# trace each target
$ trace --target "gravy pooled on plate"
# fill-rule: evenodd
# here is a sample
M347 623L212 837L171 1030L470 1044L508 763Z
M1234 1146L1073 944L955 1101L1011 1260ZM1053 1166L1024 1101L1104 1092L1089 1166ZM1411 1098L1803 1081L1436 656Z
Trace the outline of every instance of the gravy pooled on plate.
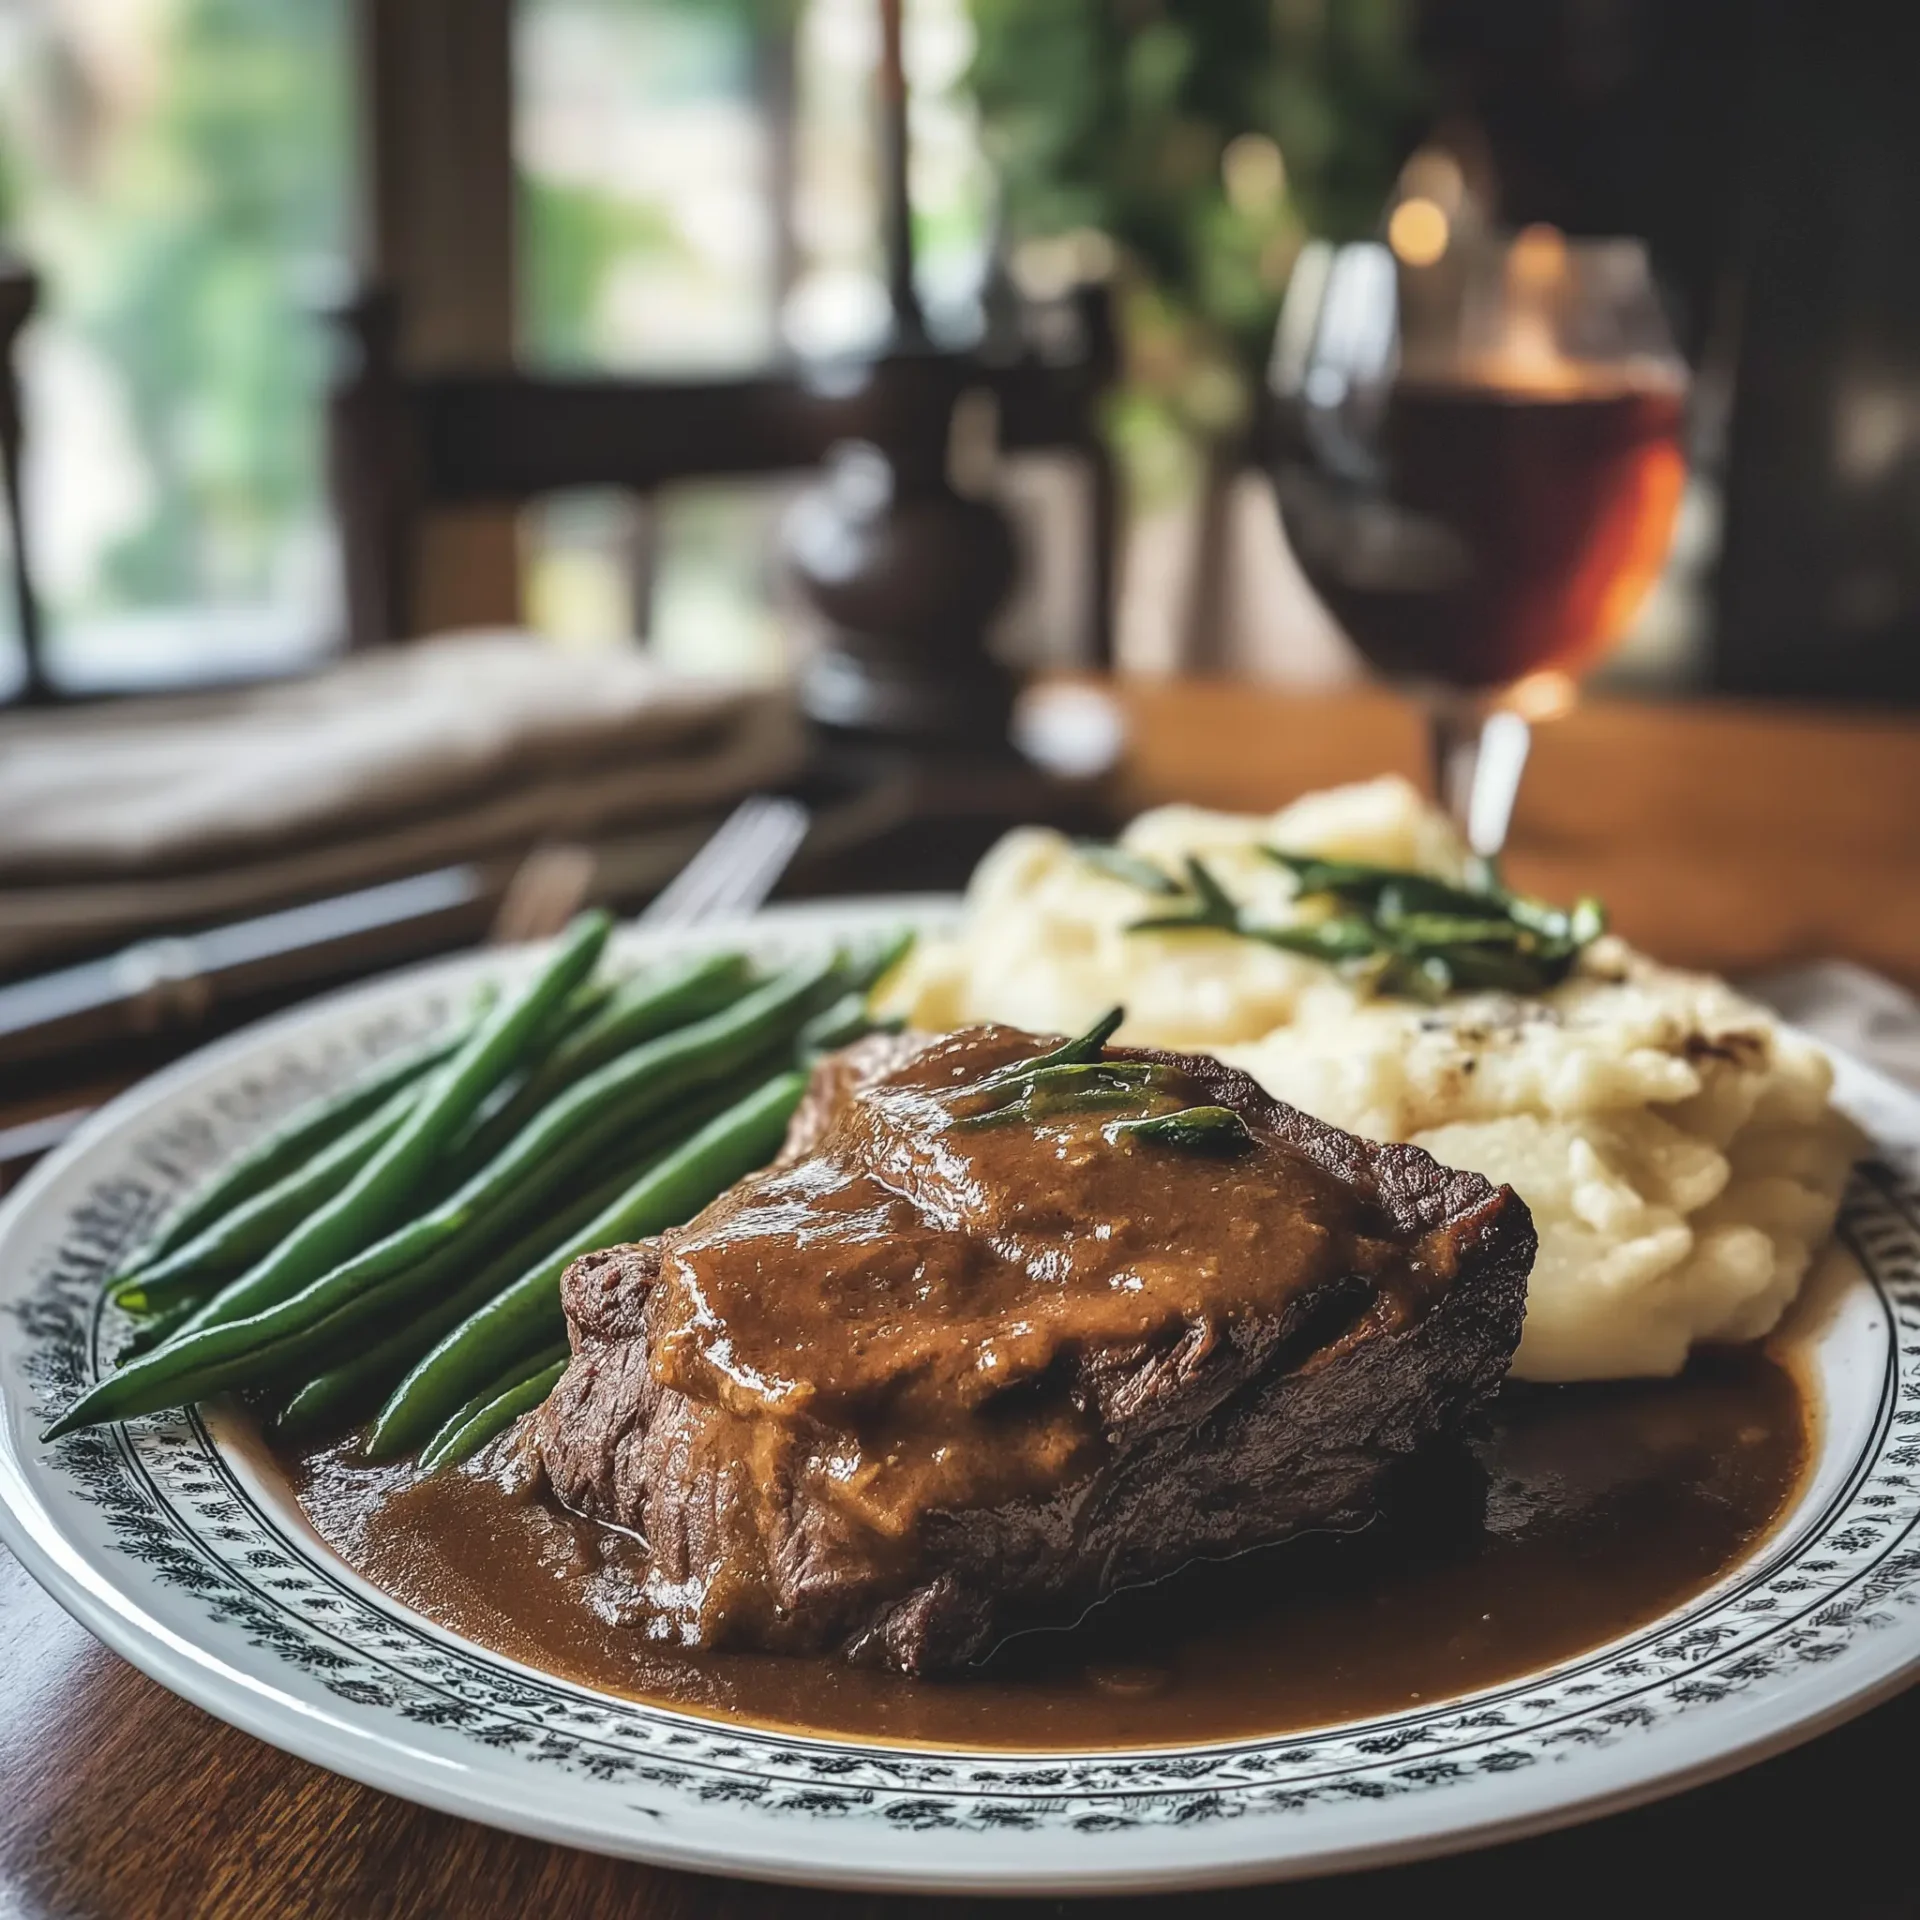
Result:
M1246 1076L1203 1056L1102 1049L1099 1031L1070 1044L988 1027L872 1041L824 1065L780 1163L743 1181L682 1229L576 1261L564 1286L574 1361L536 1419L537 1453L562 1505L637 1533L651 1546L649 1635L690 1645L826 1653L921 1673L964 1665L1020 1627L1068 1622L1112 1592L1309 1529L1363 1525L1393 1468L1453 1432L1500 1382L1517 1341L1534 1235L1523 1204L1478 1176L1450 1171L1417 1149L1365 1143L1274 1101Z
M1716 1581L1767 1537L1795 1496L1808 1460L1808 1414L1792 1371L1758 1346L1701 1356L1679 1380L1549 1388L1508 1385L1493 1403L1485 1433L1419 1467L1380 1520L1357 1535L1311 1537L1181 1573L1098 1606L1074 1631L1021 1634L964 1675L928 1681L828 1658L683 1649L645 1635L645 1551L636 1540L558 1510L498 1456L422 1481L406 1467L357 1464L351 1441L287 1461L306 1513L331 1546L376 1586L478 1643L581 1684L697 1713L829 1736L988 1748L1097 1750L1274 1735L1415 1708L1535 1672L1651 1622Z

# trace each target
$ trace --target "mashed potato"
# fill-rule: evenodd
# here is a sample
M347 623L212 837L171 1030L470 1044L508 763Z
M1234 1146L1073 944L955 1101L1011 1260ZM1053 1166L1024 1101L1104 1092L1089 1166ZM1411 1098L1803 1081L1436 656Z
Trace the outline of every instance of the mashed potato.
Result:
M1121 1040L1217 1052L1302 1109L1366 1136L1415 1142L1445 1161L1511 1184L1530 1205L1541 1237L1516 1375L1557 1381L1674 1373L1697 1341L1754 1339L1774 1327L1830 1232L1857 1139L1827 1103L1831 1071L1821 1052L1717 980L1660 967L1612 938L1595 943L1568 981L1540 996L1458 995L1437 1006L1369 995L1320 963L1219 931L1127 932L1152 905L1142 889L1093 865L1059 834L1027 828L1006 836L976 870L960 931L922 944L885 991L886 1008L930 1028L993 1018L1043 1031L1077 1031L1116 1001L1128 1008ZM1384 780L1311 796L1271 816L1233 816L1174 806L1140 816L1120 844L1171 872L1198 853L1241 905L1276 923L1300 916L1288 874L1258 851L1264 845L1460 876L1466 856L1449 823L1402 780Z

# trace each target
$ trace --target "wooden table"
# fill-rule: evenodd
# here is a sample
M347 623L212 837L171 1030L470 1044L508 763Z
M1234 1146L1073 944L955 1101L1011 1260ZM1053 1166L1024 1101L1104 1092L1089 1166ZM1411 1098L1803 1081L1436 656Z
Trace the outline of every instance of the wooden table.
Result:
M1920 990L1920 713L1902 718L1777 708L1593 703L1539 730L1515 817L1507 865L1516 883L1562 899L1592 891L1607 901L1619 931L1665 960L1730 973L1813 957L1850 957ZM1392 695L1371 690L1311 701L1217 682L1127 682L1116 689L1133 741L1122 787L1130 808L1175 798L1231 809L1270 808L1312 789L1388 771L1423 778L1423 738L1417 715Z
M0 1917L123 1920L184 1916L656 1916L826 1916L1009 1910L1005 1906L814 1894L650 1871L507 1836L356 1786L268 1748L169 1695L97 1645L0 1553ZM1920 723L1902 720L1612 705L1579 712L1542 736L1517 824L1513 869L1521 882L1555 893L1602 892L1626 933L1664 957L1731 970L1821 954L1844 954L1920 986ZM1735 1778L1571 1831L1437 1863L1301 1886L1160 1903L1161 1912L1394 1916L1471 1900L1488 1908L1807 1910L1864 1917L1920 1912L1920 1875L1909 1840L1911 1757L1920 1739L1919 1691L1809 1745ZM1117 690L1132 736L1121 788L1132 805L1179 797L1221 806L1270 807L1312 786L1420 764L1418 728L1399 704L1374 693L1311 702L1215 684L1132 685ZM1104 1902L1086 1912L1131 1910L1150 1903Z

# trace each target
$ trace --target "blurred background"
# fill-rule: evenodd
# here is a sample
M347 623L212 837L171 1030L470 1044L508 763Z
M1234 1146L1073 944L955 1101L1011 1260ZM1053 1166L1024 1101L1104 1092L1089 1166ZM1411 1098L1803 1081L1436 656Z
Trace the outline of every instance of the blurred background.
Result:
M480 938L536 934L581 897L643 905L746 795L774 793L806 811L761 880L797 893L956 886L999 832L1028 819L1096 835L1168 797L1248 808L1391 768L1430 780L1480 852L1499 854L1537 724L1512 850L1525 884L1610 896L1622 927L1670 957L1734 970L1837 952L1920 978L1911 866L1920 631L1920 130L1904 82L1920 65L1920 12L1850 0L0 0L0 1061L111 1057L121 1080L190 1036L354 972Z
M1320 685L1356 672L1340 630L1300 582L1249 452L1276 315L1302 244L1380 231L1409 155L1436 144L1485 179L1504 223L1644 236L1695 388L1687 429L1690 476L1664 573L1603 673L1646 688L1911 700L1920 688L1920 582L1910 530L1920 506L1920 385L1913 117L1898 96L1920 26L1897 10L1764 0L905 0L914 280L930 333L955 345L1089 281L1111 288L1120 350L1097 406L1123 496L1113 648L1128 669L1204 668ZM292 672L349 640L326 455L325 400L348 349L328 317L374 280L398 292L407 367L721 378L876 348L889 328L882 142L872 103L883 10L855 0L0 0L0 235L43 285L17 353L25 419L24 506L51 691L88 694ZM667 661L749 676L780 671L794 631L774 538L794 475L671 479L653 490L561 486L513 509L451 505L422 534L412 624L523 623L560 649L645 646ZM1084 481L1055 450L1005 453L991 479L1023 530L1024 577L994 623L1008 657L1065 664L1084 656ZM0 686L26 686L18 626L0 638Z

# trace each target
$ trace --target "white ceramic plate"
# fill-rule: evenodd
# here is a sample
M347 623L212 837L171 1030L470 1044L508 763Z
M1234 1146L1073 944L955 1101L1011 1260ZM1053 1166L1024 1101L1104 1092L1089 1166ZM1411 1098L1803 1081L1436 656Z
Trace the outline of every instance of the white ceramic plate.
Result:
M100 1278L180 1191L275 1113L447 1015L482 969L526 963L476 956L410 973L319 1002L211 1047L114 1102L0 1208L0 1534L58 1600L104 1640L169 1688L278 1746L416 1801L545 1838L678 1866L845 1886L1042 1893L1165 1888L1273 1878L1460 1849L1646 1799L1781 1749L1886 1696L1920 1661L1920 1099L1843 1060L1839 1094L1877 1143L1849 1196L1826 1309L1805 1347L1825 1405L1816 1471L1787 1523L1741 1568L1669 1618L1547 1671L1447 1703L1320 1732L1154 1752L1016 1755L904 1750L727 1727L561 1683L456 1638L366 1586L318 1543L285 1495L197 1417L163 1416L42 1445L36 1435L97 1366ZM770 954L812 946L844 931L951 913L941 902L882 902L772 912L734 929L626 939L636 954L743 937Z

